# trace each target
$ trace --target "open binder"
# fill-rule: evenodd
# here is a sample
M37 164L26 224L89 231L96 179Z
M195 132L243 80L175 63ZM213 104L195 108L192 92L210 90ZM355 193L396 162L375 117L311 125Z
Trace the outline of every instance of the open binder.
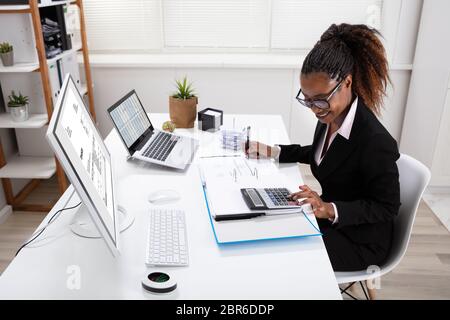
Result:
M258 187L262 188L269 187L286 187L293 192L298 184L299 176L294 177L283 174L271 160L250 160L243 157L237 157L209 158L201 159L199 166L199 172L201 177L204 196L216 240L218 244L236 242L296 237L317 236L321 234L314 217L303 212L300 207L296 209L268 210L266 216L242 220L216 221L216 216L248 213L252 212L246 204L241 194L240 188Z

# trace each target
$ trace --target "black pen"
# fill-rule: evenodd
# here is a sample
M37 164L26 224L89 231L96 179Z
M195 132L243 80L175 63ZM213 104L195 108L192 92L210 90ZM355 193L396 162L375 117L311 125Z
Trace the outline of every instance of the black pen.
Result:
M215 221L237 220L248 219L266 215L265 214L265 212L252 212L250 213L233 214L223 215L217 215L214 217Z
M245 150L246 152L247 158L249 158L249 154L248 151L249 153L250 143L250 126L248 126L247 129L247 137L245 146Z

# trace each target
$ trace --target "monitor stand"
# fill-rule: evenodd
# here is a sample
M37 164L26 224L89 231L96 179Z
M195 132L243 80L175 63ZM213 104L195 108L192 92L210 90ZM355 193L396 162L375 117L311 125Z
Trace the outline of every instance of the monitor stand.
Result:
M85 205L82 204L72 222L70 226L73 233L77 234L79 236L87 238L102 238L91 218ZM134 220L134 215L128 213L126 209L119 205L117 207L118 211L119 231L122 232L129 228L133 224Z

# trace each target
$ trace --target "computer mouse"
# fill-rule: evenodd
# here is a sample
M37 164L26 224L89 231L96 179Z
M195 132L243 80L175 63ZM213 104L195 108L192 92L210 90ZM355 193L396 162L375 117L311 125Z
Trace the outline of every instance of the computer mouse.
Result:
M180 196L178 192L174 190L167 189L165 190L160 190L153 192L148 195L148 201L153 204L162 204L170 202L174 202L180 199Z

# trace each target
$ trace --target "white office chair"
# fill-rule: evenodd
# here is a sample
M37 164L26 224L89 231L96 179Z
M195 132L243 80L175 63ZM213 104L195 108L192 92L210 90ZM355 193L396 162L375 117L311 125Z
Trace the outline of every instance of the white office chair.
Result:
M391 271L397 266L405 254L409 242L416 213L420 200L431 176L428 168L420 162L413 158L402 153L397 162L399 172L400 190L400 198L401 204L398 215L395 219L394 224L394 232L391 250L388 257L383 265L366 270L351 272L335 272L335 274L338 284L349 283L351 284L340 292L345 293L355 300L356 298L346 291L357 282L359 282L366 298L369 298L361 281L373 281L378 278ZM368 286L370 299L374 299L374 290Z

